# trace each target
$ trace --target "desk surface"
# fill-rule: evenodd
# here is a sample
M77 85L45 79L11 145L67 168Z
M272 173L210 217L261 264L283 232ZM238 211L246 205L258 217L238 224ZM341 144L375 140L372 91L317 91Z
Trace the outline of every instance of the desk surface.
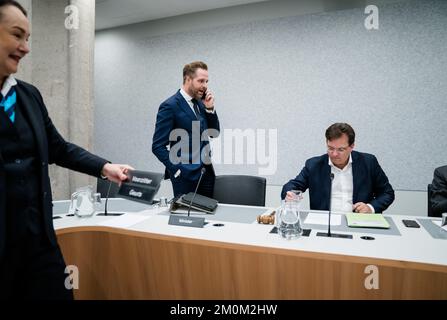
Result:
M168 225L168 215L165 209L151 209L147 206L116 200L109 203L110 211L135 211L120 218L98 217L83 219L68 217L54 220L58 238L66 263L79 267L79 290L75 290L75 298L80 299L211 299L215 300L238 299L244 300L271 299L447 299L447 240L435 239L424 229L406 229L400 221L406 216L392 216L397 232L390 234L373 234L375 241L364 241L360 237L368 234L367 230L345 230L353 235L353 240L316 237L316 230L327 230L325 225L314 226L310 236L288 241L270 233L272 226L255 223L256 215L270 209L220 205L220 210L216 215L206 216L209 223L202 229L174 226ZM68 203L55 203L55 212L62 215L67 211ZM132 218L130 223L119 228L109 227L121 219ZM215 223L223 223L224 227L215 227Z
M419 266L421 269L447 272L447 239L434 239L424 227L418 228L406 228L400 220L415 218L406 216L390 216L395 223L400 235L371 234L358 228L338 233L348 233L353 235L353 240L321 237L316 236L317 231L326 231L326 226L312 226L312 231L309 237L304 237L294 240L287 240L280 238L278 234L271 234L272 225L259 225L255 220L257 215L261 212L271 212L271 208L252 207L253 211L247 211L247 207L219 204L226 210L237 212L244 210L247 215L251 215L251 223L233 222L211 215L205 215L206 219L209 223L202 229L173 226L168 224L168 212L163 208L154 208L121 199L113 199L109 204L109 211L113 212L128 208L129 214L140 215L146 217L143 221L124 228L120 231L126 231L184 238L266 248L291 250L290 252L298 251L302 253L317 253L334 255L334 259L345 259L345 256L379 259L389 266L401 266L409 263L424 264ZM55 202L55 214L64 218L53 221L58 234L69 232L71 228L86 227L100 227L101 223L116 218L95 216L90 218L65 217L63 213L68 207L68 202ZM375 240L364 240L360 238L366 235L374 236ZM214 227L215 223L223 223L224 227ZM418 219L439 220L435 218L430 219L421 217ZM246 216L242 220L247 221ZM119 232L118 228L115 232Z

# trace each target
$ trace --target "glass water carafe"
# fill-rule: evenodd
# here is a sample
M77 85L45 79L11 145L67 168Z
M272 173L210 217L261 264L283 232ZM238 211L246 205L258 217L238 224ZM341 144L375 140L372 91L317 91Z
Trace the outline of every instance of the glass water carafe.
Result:
M79 188L73 193L71 197L71 201L69 210L69 214L73 214L76 216L81 218L93 216L101 202L101 197L100 193L93 193L93 186L87 186Z
M301 201L302 197L297 197L293 200L283 200L280 208L278 214L277 221L278 233L281 237L289 240L292 239L296 239L301 236L303 231L300 216L300 211Z

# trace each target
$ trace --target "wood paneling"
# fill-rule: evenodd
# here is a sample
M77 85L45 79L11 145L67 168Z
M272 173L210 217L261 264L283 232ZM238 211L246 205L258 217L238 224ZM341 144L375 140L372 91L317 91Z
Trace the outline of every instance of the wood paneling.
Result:
M168 236L100 227L64 229L58 232L58 239L67 264L79 267L80 288L74 292L77 299L343 299L447 299L447 267L426 264L348 256L249 246ZM365 269L369 264L379 267L379 290L366 290L364 283L366 278Z

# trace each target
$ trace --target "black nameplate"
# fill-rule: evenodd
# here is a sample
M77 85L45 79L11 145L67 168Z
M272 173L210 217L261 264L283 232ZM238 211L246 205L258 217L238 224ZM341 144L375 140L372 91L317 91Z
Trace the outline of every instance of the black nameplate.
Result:
M175 216L171 215L169 221L169 225L173 225L180 226L188 227L203 228L205 224L205 218L196 217L180 216Z
M127 180L122 183L120 188L117 194L117 196L130 200L140 202L147 204L152 205L154 197L160 188L160 184L163 179L164 175L160 173L151 172L147 171L129 170L127 173Z
M154 189L147 187L143 185L139 185L131 183L123 183L120 188L118 194L120 197L127 198L127 199L144 203L151 204L154 196L156 192Z

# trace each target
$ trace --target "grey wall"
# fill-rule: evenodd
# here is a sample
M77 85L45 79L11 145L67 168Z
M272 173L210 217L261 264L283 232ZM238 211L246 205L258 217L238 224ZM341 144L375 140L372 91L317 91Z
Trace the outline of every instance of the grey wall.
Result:
M267 177L269 185L281 185L299 172L307 158L325 152L324 130L332 123L340 121L352 123L357 132L357 150L375 153L395 188L403 190L425 190L435 167L447 163L447 133L445 129L447 92L445 88L447 83L447 1L406 1L380 6L380 31L367 31L364 26L364 8L291 16L268 19L262 14L263 20L251 19L251 22L218 25L212 24L176 30L170 26L171 33L153 31L160 28L160 21L98 32L96 42L95 91L96 97L95 120L95 150L115 162L128 162L140 169L163 171L162 166L151 153L151 143L157 110L160 103L175 92L181 86L181 69L184 64L199 59L207 62L210 69L210 86L218 99L216 105L223 129L278 129L278 166L276 174ZM217 174L258 174L257 166L239 165L217 165ZM176 18L182 26L189 16ZM176 19L165 20L167 25L175 25ZM189 15L190 20L200 19L200 15Z

